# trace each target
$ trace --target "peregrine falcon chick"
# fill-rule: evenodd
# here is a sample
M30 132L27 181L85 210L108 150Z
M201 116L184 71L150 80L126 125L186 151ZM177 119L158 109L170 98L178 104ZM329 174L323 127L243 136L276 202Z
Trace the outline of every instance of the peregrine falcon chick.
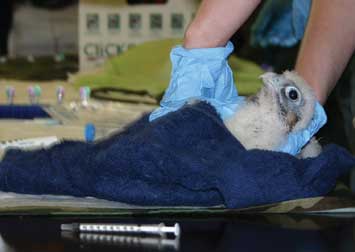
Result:
M260 76L264 85L256 95L249 97L245 101L232 117L224 121L225 125L229 130L241 143L247 149L252 149L254 148L268 150L275 150L285 142L288 134L303 129L308 125L312 118L316 99L312 89L301 77L294 72L287 71L282 74L270 73L266 73ZM321 148L318 142L313 138L302 151L299 157L303 158L316 156L321 152Z

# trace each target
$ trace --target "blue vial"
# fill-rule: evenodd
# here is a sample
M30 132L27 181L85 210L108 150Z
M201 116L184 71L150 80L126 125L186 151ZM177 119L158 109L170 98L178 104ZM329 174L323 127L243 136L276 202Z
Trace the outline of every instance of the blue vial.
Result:
M89 123L85 125L85 140L88 142L93 142L95 139L96 129L94 125L95 124Z

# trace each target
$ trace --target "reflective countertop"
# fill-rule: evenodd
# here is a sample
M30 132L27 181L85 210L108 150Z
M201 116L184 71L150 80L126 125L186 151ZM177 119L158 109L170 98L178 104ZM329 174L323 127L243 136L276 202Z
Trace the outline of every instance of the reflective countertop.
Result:
M207 216L201 217L157 218L121 218L93 216L83 217L42 217L20 216L0 217L0 251L8 252L21 251L142 251L246 251L294 251L303 252L334 251L338 252L355 251L355 218L351 216L340 215L336 217L293 215L243 215L220 217ZM61 224L74 222L85 223L118 223L153 224L164 223L168 225L179 223L182 231L180 237L138 236L110 234L103 235L63 232L59 229Z

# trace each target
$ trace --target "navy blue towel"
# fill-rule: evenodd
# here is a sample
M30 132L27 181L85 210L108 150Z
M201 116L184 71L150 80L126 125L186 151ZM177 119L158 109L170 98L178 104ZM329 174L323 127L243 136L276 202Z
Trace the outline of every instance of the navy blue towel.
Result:
M229 208L237 208L277 202L286 200L324 195L332 189L338 176L348 171L355 163L355 158L344 149L333 145L326 146L319 157L304 160L300 160L288 154L268 151L256 150L247 151L227 130L212 107L204 103L189 105L176 112L171 113L149 124L147 115L130 126L124 131L104 141L96 143L65 142L46 150L27 152L16 150L9 151L0 165L0 190L30 194L45 194L82 196L88 196L146 206L205 206L224 205Z

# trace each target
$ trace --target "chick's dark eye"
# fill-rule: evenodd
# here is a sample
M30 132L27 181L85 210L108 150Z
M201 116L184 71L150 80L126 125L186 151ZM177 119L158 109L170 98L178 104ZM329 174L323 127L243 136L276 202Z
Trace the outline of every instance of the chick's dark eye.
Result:
M292 100L297 100L298 98L298 92L295 90L290 90L288 94L288 97Z

